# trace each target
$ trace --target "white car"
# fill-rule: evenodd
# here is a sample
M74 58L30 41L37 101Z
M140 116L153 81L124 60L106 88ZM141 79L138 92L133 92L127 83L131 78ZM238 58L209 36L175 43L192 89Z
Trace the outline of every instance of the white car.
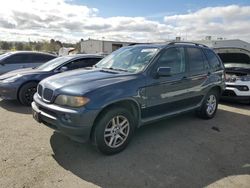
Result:
M233 48L221 48L215 50L220 57L224 64L226 72L226 88L222 96L222 99L233 100L241 101L250 102L250 51L246 50L247 49Z

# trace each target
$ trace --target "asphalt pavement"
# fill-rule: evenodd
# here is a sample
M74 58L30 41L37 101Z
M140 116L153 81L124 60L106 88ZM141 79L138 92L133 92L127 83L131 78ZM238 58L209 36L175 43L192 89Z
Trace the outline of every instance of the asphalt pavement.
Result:
M193 112L181 115L154 123L138 129L131 143L123 152L113 156L104 156L88 143L82 144L73 141L34 121L31 115L31 109L12 101L0 101L0 188L59 187L71 188L86 187L105 187L109 188L130 187L148 187L152 188L163 187L193 187L250 187L250 105L224 103L220 105L216 117L211 120L204 120L197 118Z

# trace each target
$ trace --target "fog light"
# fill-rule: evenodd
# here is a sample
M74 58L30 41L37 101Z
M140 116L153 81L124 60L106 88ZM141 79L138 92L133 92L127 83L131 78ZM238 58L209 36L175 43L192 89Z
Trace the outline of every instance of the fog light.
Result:
M67 122L70 123L71 122L71 118L69 114L63 114L62 116L62 120Z
M238 90L239 89L241 91L249 91L249 90L248 86L239 86Z
M246 86L244 86L243 89L244 91L248 91L248 87Z

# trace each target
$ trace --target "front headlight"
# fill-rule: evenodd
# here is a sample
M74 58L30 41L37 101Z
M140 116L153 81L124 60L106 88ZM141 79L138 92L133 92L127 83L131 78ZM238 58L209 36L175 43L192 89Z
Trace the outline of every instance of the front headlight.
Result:
M85 105L89 102L89 99L85 97L79 96L74 96L62 95L58 95L54 103L60 105L64 106L77 107L81 107Z
M13 82L17 80L19 78L23 76L18 74L16 75L3 80L2 82L5 83Z

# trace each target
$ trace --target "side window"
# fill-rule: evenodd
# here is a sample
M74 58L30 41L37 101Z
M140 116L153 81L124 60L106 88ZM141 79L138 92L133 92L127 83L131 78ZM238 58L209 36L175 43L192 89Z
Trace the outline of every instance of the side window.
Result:
M52 56L45 55L41 54L30 54L30 63L43 63L48 61L52 59Z
M80 60L76 60L71 62L66 65L66 67L70 70L72 70L80 68L86 67L87 63L86 64L86 59L78 59Z
M184 48L170 48L163 52L163 53L159 58L157 64L157 68L160 67L170 67L171 69L171 74L173 75L177 74L184 73L186 69L185 56Z
M24 64L28 63L29 59L29 55L25 54L15 54L9 57L4 60L4 63L9 64Z
M88 58L90 59L86 59L86 63L85 67L92 67L93 66L101 60L101 58Z
M189 70L192 76L193 75L197 75L201 74L205 72L204 58L203 53L199 48L187 47L188 58L189 66Z
M212 68L212 69L216 70L220 70L222 68L221 65L220 61L219 60L213 51L209 50L206 49L205 52L207 58L209 63Z
M101 60L98 58L84 58L86 59L81 59L73 61L66 65L67 66L69 70L77 69L80 68L91 67L97 63L97 62Z

